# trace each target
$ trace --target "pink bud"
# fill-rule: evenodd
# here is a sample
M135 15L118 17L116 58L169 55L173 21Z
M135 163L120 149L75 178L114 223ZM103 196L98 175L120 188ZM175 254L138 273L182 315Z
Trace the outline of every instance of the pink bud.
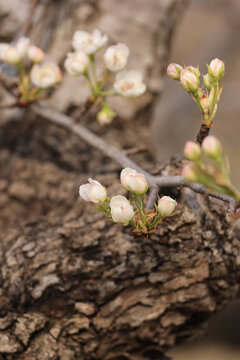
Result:
M225 67L224 62L217 58L213 59L215 60L212 60L208 68L209 75L216 79L216 80L220 80L223 76L225 72Z
M207 157L212 158L218 158L220 155L221 157L222 149L221 144L217 138L213 136L207 136L204 140L202 144L202 149Z
M28 49L27 54L28 58L33 62L36 63L40 63L44 60L45 54L40 48L34 45L31 45Z
M199 145L191 141L187 141L189 142L186 142L184 150L184 155L190 160L195 160L199 159L199 158L201 154L201 149Z
M187 182L198 182L198 170L195 164L189 164L184 167L182 171L182 175Z
M168 216L172 215L177 205L177 203L175 200L168 196L163 196L158 202L158 206L157 206L159 213L163 216Z
M198 77L200 76L200 72L198 67L195 67L190 65L190 66L185 67L186 70L190 71Z
M203 74L203 79L205 87L206 87L206 89L210 91L211 89L211 80L209 76L209 74L205 74L204 76Z
M182 66L178 65L180 64L171 63L170 65L169 63L167 70L167 74L175 80L180 80L180 75L182 70L183 70Z
M199 84L200 83L198 78L193 72L183 69L180 76L180 81L182 86L185 90L189 92L194 93L197 91Z

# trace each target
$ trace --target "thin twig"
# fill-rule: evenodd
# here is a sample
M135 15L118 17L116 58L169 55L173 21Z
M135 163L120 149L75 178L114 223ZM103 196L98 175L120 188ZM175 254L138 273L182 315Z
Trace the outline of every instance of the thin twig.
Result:
M142 152L146 152L148 150L147 146L143 145L135 147L128 149L127 149L123 151L125 155L130 155L137 154Z
M156 186L152 186L149 196L148 201L146 207L148 210L153 208L158 194L160 189L159 186L155 185Z
M74 123L73 119L67 116L49 108L44 106L40 103L35 104L31 105L31 109L37 114L42 116L52 122L66 128L78 136L89 144L95 148L99 149L102 153L114 160L123 167L130 167L143 174L148 179L150 188L157 187L187 187L198 193L207 195L221 200L228 203L232 204L235 200L231 197L227 195L211 192L208 191L203 185L199 184L190 184L186 182L182 176L156 176L152 175L146 171L136 164L131 160L121 151L107 143L103 139L99 137L83 126L79 124Z

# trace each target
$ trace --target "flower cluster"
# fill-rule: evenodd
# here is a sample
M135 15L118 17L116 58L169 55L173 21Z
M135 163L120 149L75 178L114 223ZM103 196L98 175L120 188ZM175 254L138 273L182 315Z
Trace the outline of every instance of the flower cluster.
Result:
M151 233L155 231L157 224L161 221L163 217L175 215L173 214L177 204L175 200L168 196L164 196L158 199L158 203L155 205L155 209L147 210L145 207L145 197L149 185L144 175L131 168L126 168L121 171L120 179L123 188L130 192L132 200L132 202L124 196L120 195L113 196L111 199L107 196L107 190L97 181L90 178L88 184L81 185L79 189L79 194L83 200L95 203L98 210L104 213L107 218L112 221L121 224L125 226L130 225L132 228L132 232L138 235Z
M221 143L219 141L216 137L212 136L207 136L204 140L201 147L197 144L193 142L189 141L186 144L184 150L184 154L188 160L191 160L192 162L184 167L182 173L184 177L187 182L194 182L201 183L207 187L213 190L233 197L238 200L240 200L240 193L235 189L230 180L229 175L228 166L224 163Z
M114 96L120 96L133 98L142 95L146 89L141 73L135 70L129 71L124 70L127 64L129 53L129 48L124 44L120 43L108 47L103 55L104 65L104 72L98 76L96 65L96 55L108 41L108 37L105 33L104 35L97 29L90 33L78 30L74 33L72 41L74 52L68 53L64 65L67 72L71 75L76 76L83 75L87 80L91 90L93 98L96 100L98 98L102 100L102 108L98 113L97 118L101 124L106 124L111 122L116 115L114 111L109 106L107 102L107 97ZM117 72L113 85L113 89L109 91L105 89L111 72Z
M222 90L221 80L224 75L225 70L225 66L223 62L216 57L208 66L208 73L202 76L205 89L200 86L200 78L201 74L198 67L188 66L184 68L178 64L170 64L167 69L167 74L175 80L179 81L184 89L190 94L193 99L198 105L203 115L203 121L206 125L210 126L215 115L217 110L218 104Z
M14 45L6 43L0 43L0 60L17 67L20 75L20 80L18 88L19 90L19 104L23 105L37 100L42 97L45 91L61 82L62 78L61 72L58 66L51 62L43 62L45 58L45 53L38 47L32 44L31 43L29 38L25 37L21 37Z

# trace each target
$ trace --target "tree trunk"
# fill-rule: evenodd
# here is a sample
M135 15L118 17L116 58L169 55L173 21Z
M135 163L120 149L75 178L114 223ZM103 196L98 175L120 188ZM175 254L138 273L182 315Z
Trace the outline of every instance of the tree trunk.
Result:
M163 354L166 349L183 340L198 336L204 329L205 324L214 312L223 308L232 298L236 297L239 287L240 233L236 223L231 223L227 216L227 207L216 200L209 200L188 190L168 190L179 202L176 216L164 220L156 233L147 238L133 237L128 230L110 223L90 204L78 201L77 187L91 175L107 186L110 196L119 193L118 180L119 169L95 150L89 148L64 130L48 124L26 112L24 121L1 125L0 132L1 147L0 154L1 177L0 186L1 233L0 342L0 360L47 360L55 359L66 360L79 359L130 360L167 359ZM142 100L127 105L115 104L123 118L129 119L147 104L152 104L155 92L160 91L160 75L168 54L169 40L185 1L149 1L146 8L146 1L116 2L112 0L90 1L71 1L41 2L33 20L32 36L43 40L42 45L50 51L53 57L62 60L64 52L69 51L71 34L79 23L82 28L87 21L88 28L99 27L110 34L113 40L127 42L133 52L133 65L148 74L150 93ZM118 142L124 147L136 145L146 135L146 129L135 119L128 124L128 131L122 136L124 125L120 124L112 131L110 140ZM75 79L70 79L48 101L63 111L79 104L79 94ZM179 162L172 161L161 170L163 175L179 173ZM149 155L134 155L147 170L153 170ZM104 138L109 138L108 130L103 130L89 120L89 125ZM129 6L133 7L134 16L130 14Z

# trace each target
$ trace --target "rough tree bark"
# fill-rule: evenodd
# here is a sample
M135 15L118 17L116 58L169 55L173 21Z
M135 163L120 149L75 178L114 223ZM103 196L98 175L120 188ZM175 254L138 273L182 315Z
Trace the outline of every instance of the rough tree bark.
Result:
M0 360L46 360L53 359L69 360L76 359L132 360L163 359L165 350L180 341L197 336L204 330L205 323L215 311L222 309L232 298L236 297L239 289L240 237L239 224L229 222L226 205L216 200L210 200L187 190L175 190L171 195L178 199L179 205L175 216L163 221L157 232L149 238L134 238L128 231L110 223L89 204L76 201L78 184L85 182L88 175L98 174L98 179L108 187L110 196L119 192L117 169L95 150L90 150L75 137L70 135L64 130L43 123L43 119L28 121L29 115L23 123L12 126L8 124L0 130L2 147L8 148L0 152L2 178L0 182L1 232L0 343ZM113 39L123 41L122 30L125 26L126 41L133 50L138 38L146 40L134 55L133 61L149 75L149 86L153 93L160 90L161 79L160 74L168 53L169 41L176 21L186 1L150 1L146 9L146 1L116 2L108 0L94 1L71 1L63 2L41 1L32 35L38 39L44 34L42 45L50 50L54 58L63 59L63 53L69 49L69 43L60 41L65 35L69 42L78 21L82 21L81 26L88 21L90 28L98 26L110 33ZM68 84L57 92L50 101L62 110L79 101L75 85L70 79ZM123 117L130 118L154 99L154 95L146 95L145 100L118 109ZM173 161L160 170L162 174L178 174L179 163ZM131 3L136 15L130 22L128 7ZM141 56L144 45L148 57ZM131 124L128 129L135 135L136 123L131 131ZM41 143L42 148L36 148L37 141Z

